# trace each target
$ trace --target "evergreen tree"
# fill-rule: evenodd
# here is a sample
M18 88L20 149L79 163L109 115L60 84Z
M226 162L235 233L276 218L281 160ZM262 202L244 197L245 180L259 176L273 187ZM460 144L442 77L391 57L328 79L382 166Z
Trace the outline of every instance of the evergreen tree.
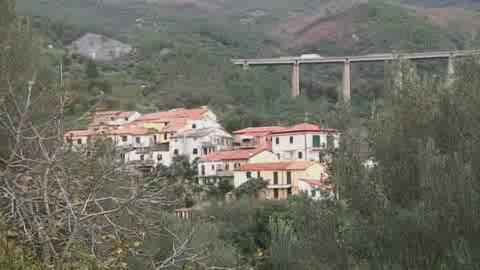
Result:
M86 71L85 69L86 74L89 79L95 79L99 77L99 72L96 64L94 60L89 59L86 64Z

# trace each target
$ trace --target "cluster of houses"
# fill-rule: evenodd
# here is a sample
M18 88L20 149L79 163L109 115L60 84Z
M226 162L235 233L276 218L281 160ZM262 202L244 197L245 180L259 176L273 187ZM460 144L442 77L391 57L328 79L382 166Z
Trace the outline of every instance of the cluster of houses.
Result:
M68 131L64 136L65 141L75 149L87 149L93 140L100 138L109 140L118 150L121 161L128 167L140 171L152 171L160 166L170 166L175 156L185 156L192 163L197 160L198 172L197 182L202 185L215 185L223 181L228 181L236 188L251 179L260 178L267 182L266 188L258 194L262 199L284 199L289 196L304 192L315 198L321 198L320 191L332 191L332 186L325 183L328 173L325 165L328 160L327 149L338 148L340 135L336 130L323 128L312 124L302 123L289 127L272 126L268 127L253 127L235 131L231 135L218 123L216 115L206 107L195 109L174 109L169 111L146 114L135 112L112 111L96 112L87 130Z

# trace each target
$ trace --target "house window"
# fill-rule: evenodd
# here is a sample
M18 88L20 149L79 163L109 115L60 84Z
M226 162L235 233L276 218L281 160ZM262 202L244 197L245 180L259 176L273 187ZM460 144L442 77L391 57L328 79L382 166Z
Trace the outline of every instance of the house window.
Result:
M153 137L154 139L155 144L157 141L157 136L155 134Z
M273 190L274 194L274 198L277 199L278 199L279 196L278 189L275 189Z
M113 117L110 118L112 121L116 119Z
M197 125L196 127L196 124L192 124L192 129L196 129Z
M293 144L294 140L293 136L289 136L291 137L289 138L290 144Z
M227 164L229 163L225 164L225 170L228 171L229 171L230 167L229 169L229 164Z
M143 161L144 161L144 155L142 155L144 154L140 155L140 160Z
M251 172L246 172L246 177L249 179L253 178L252 177Z
M288 196L290 196L292 193L292 188L288 188L287 191Z
M261 178L261 172L259 170L257 173L257 177L260 178Z
M318 135L313 135L312 138L312 143L313 147L320 147L321 143L320 145L320 136Z
M178 149L175 149L174 151L174 155L178 155L179 153Z
M207 148L203 148L203 152L205 156L206 155L208 154L208 149Z
M128 121L128 117L125 117L125 121Z
M125 153L121 153L120 156L120 157L123 161L125 158Z
M277 185L278 185L278 172L274 172L273 177L275 178L273 179L274 183L272 184Z
M136 136L135 141L138 145L141 141L141 138L140 137L137 137Z
M279 142L279 137L276 137L275 140L275 142L278 146Z
M168 134L164 134L164 140L167 140L168 138Z
M197 155L198 154L198 150L199 149L195 148L193 150L193 155Z
M287 172L287 185L291 185L291 172Z
M202 165L201 168L201 175L205 175L205 165Z
M280 160L281 158L281 157L279 153L277 153L277 159Z
M157 160L160 161L164 160L163 159L163 156L160 154L157 155Z
M122 136L122 142L127 142L128 139L127 136Z
M72 141L72 138L68 137L67 139L66 137L66 142L69 143L73 142Z
M215 170L215 166L213 164L211 167L212 170Z
M77 144L80 145L82 144L82 139L77 139Z
M299 159L303 159L303 152L298 152L298 157Z

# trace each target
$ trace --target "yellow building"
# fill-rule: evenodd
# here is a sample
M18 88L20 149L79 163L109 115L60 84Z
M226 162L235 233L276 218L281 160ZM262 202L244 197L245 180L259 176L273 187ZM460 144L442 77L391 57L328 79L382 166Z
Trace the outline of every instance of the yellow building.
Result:
M260 199L276 200L281 199L285 199L291 195L296 195L300 193L299 188L299 182L302 179L321 179L325 177L326 173L326 167L317 162L307 161L288 161L284 162L260 163L249 163L243 164L234 171L234 184L235 189L252 178L261 178L268 182L265 190L261 191L258 195Z

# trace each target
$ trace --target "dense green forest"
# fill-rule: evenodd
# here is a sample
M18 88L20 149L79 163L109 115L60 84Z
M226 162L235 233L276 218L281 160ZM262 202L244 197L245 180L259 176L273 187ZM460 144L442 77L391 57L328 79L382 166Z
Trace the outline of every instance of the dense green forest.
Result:
M259 67L244 71L230 63L230 58L276 56L306 53L317 53L321 55L342 55L385 52L460 49L475 47L477 40L456 21L445 27L417 15L415 10L390 1L373 1L363 4L330 7L332 1L282 1L273 3L268 0L249 2L207 0L184 6L174 1L77 1L69 0L60 2L47 0L41 1L20 0L17 7L18 13L33 16L33 27L45 36L46 44L54 44L52 71L58 73L59 61L64 61L66 82L76 103L69 108L68 114L77 117L99 103L105 108L152 111L176 107L190 107L208 105L217 111L229 129L258 124L275 124L299 122L308 111L311 121L326 123L326 114L332 110L339 99L338 92L341 86L341 66L304 66L301 71L301 97L293 101L289 96L291 70L287 67ZM108 63L97 63L101 76L89 79L84 71L88 61L79 57L69 56L64 48L86 32L100 33L133 45L137 50L136 55ZM370 102L384 99L384 64L359 64L352 67L353 90L352 108L358 117L362 118L368 115ZM301 31L284 36L272 34L272 30L285 23L295 26L295 20L289 21L291 16L314 16L324 9L327 14L304 26ZM420 72L443 78L445 68L442 61L418 62ZM333 23L336 25L335 38L319 36L309 40L310 36ZM478 20L474 11L465 11L464 17ZM304 41L294 46L295 40ZM241 23L250 18L253 22Z
M480 159L480 92L479 61L475 58L459 60L454 84L448 86L425 66L415 67L409 62L396 63L377 76L383 86L375 97L382 100L366 108L362 125L367 128L371 154L378 165L372 168L364 168L359 151L360 135L350 128L358 124L359 110L350 110L351 104L336 103L334 96L328 103L321 94L316 98L304 96L292 101L287 90L274 87L288 87L288 81L280 72L267 69L246 73L230 66L227 57L233 49L221 44L209 34L178 31L168 43L153 36L130 68L128 63L97 63L75 55L68 56L62 47L86 31L75 24L40 18L27 19L15 16L13 0L0 1L0 69L0 269L96 269L196 269L329 270L366 269L478 269L480 265L479 241L480 171L477 165ZM63 147L63 132L71 123L71 117L77 117L98 103L113 108L131 108L150 110L172 106L195 106L206 103L218 109L229 128L273 121L294 121L303 117L304 112L312 112L316 121L322 120L342 131L342 147L332 153L330 182L335 186L336 197L315 202L307 197L294 197L285 202L256 201L252 195L259 186L254 182L237 194L238 200L227 202L220 199L227 189L209 190L208 204L202 205L195 198L204 191L191 181L196 169L180 156L169 169L158 175L137 179L116 173L114 160L117 154L108 142L99 142L88 157L81 157ZM173 208L198 206L202 210L191 220L180 220L172 214ZM388 11L388 7L376 3L364 9L374 15ZM133 80L149 84L148 88L133 93L128 88ZM60 59L65 66L65 83L61 86L58 75ZM238 39L237 53L248 52L249 45ZM173 52L165 57L157 49L169 47ZM392 74L400 70L404 73L400 84ZM149 73L138 71L146 64L151 64ZM407 20L411 20L408 13L394 13ZM145 48L152 49L148 57L143 58ZM434 35L440 29L427 25ZM191 67L198 62L204 69ZM418 36L407 34L402 40ZM169 67L163 71L159 62ZM227 80L218 82L216 75ZM250 96L241 91L252 91ZM195 85L202 90L192 90Z

